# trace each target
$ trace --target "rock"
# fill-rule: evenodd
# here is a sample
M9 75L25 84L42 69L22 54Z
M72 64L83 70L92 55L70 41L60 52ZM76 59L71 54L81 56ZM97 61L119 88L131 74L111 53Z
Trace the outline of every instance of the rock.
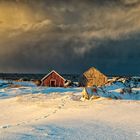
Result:
M88 88L84 88L82 92L82 96L84 99L88 99L88 100L92 98L92 99L96 99L100 97L98 96L97 92L97 88L96 87L92 87L90 88L89 86Z
M38 86L42 85L41 84L41 81L39 80L34 80L33 82Z
M85 87L82 92L82 97L85 99L89 99L89 95Z

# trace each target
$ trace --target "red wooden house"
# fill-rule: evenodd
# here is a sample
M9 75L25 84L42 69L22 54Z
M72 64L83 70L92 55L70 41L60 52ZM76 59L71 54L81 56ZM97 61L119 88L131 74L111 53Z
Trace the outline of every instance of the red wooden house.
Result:
M43 78L41 80L41 84L42 86L55 87L64 87L65 86L65 82L66 80L59 74L55 71L54 70L52 71Z

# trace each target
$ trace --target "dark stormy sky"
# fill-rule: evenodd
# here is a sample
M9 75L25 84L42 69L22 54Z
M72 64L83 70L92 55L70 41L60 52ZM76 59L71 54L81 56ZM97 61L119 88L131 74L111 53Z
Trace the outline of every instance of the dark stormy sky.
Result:
M92 66L96 67L104 73L107 74L127 74L136 75L140 74L140 0L0 0L0 72L17 72L42 73L48 72L48 70L54 69L61 73L80 73Z

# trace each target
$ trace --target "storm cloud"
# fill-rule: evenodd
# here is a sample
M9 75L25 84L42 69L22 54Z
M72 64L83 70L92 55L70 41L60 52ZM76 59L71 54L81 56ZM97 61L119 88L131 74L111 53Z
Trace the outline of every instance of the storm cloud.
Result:
M138 75L140 68L140 39L139 41L140 33L140 4L139 0L92 0L73 0L69 1L63 0L9 0L0 0L0 72L31 72L44 73L49 71L47 70L55 69L61 73L80 73L92 66L96 67L107 74L121 75L125 74Z

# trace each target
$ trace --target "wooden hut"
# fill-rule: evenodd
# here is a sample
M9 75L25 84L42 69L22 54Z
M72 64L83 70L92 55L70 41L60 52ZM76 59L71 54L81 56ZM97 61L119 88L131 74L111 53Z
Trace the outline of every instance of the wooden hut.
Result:
M80 79L79 84L81 86L85 87L100 86L104 85L107 81L107 76L106 76L98 70L96 68L92 67L85 72L83 74Z
M65 85L65 81L66 81L61 75L56 72L57 71L52 70L51 72L41 79L41 84L42 86L55 87L64 87Z

